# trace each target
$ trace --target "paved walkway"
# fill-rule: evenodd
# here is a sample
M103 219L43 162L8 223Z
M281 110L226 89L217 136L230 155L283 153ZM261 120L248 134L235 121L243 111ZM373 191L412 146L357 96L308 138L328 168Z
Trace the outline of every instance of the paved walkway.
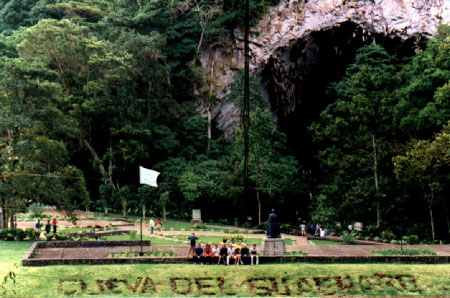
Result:
M287 246L287 251L301 251L309 256L371 256L371 250L388 249L392 248L400 249L400 245L396 245L363 241L364 245L333 245L327 246L311 245L305 237L282 234L283 238L289 238L295 241L295 245L291 245ZM193 231L162 231L161 234L155 230L154 234L150 235L149 225L144 222L143 227L145 235L168 240L185 244L183 245L153 246L149 247L148 249L174 250L176 256L185 256L189 248L188 241L174 239L165 236L178 235L190 235ZM48 256L63 258L72 255L81 255L88 258L102 256L107 256L107 249L102 249L87 248L81 250L64 248L66 249L44 249L39 251L38 258L44 258ZM115 226L119 226L124 230L132 230L140 232L140 224L121 221L93 220L79 220L78 225L83 226L96 224L105 226L110 223ZM430 249L443 256L450 256L450 245L413 245L411 246L404 246L404 248ZM228 233L205 231L194 231L197 235L226 237L232 235ZM243 235L248 238L263 238L265 234L249 234L245 232L249 230L239 228ZM35 222L19 222L19 227L24 228L33 226ZM59 221L60 226L68 227L73 225L68 221ZM134 248L121 248L117 247L112 250L131 250ZM261 251L263 247L257 247ZM42 233L41 238L45 238Z

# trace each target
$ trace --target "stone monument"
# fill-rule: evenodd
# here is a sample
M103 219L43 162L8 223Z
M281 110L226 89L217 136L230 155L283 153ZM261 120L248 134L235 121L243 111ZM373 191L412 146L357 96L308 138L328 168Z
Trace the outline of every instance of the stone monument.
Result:
M275 213L274 209L272 209L272 213L270 214L267 223L266 221L267 232L266 236L263 238L262 243L263 248L262 255L265 256L286 256L286 251L285 240L281 237L280 232L280 224L277 220L277 216Z

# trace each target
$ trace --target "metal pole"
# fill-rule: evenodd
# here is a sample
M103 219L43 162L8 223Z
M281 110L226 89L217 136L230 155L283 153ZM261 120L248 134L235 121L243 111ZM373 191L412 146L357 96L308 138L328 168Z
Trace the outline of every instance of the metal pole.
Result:
M141 208L142 214L141 212L140 227L140 244L141 248L140 255L141 256L145 255L143 253L143 226L142 228L143 222L143 218L142 203L142 199L141 202Z
M248 186L249 172L248 168L249 150L249 129L250 123L249 114L250 110L249 103L249 0L246 0L245 7L245 41L244 50L245 62L244 69L245 73L244 84L244 102L243 117L244 143L244 201L247 202L248 200Z

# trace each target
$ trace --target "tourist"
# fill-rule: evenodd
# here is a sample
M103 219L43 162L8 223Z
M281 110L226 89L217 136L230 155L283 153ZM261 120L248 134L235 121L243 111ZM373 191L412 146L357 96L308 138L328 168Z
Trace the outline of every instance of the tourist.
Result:
M242 262L241 255L240 246L236 246L235 251L234 249L234 254L235 264L238 265L243 264Z
M220 264L220 260L221 262L222 260L225 265L225 260L227 260L228 256L228 250L226 244L227 243L222 243L222 248L220 250L220 258L218 264Z
M244 242L242 245L243 246L241 250L241 257L243 264L249 264L250 257L250 253L248 248Z
M53 233L56 234L57 230L57 222L56 218L53 218L52 223L53 229Z
M187 238L190 242L190 246L187 256L188 258L191 251L192 251L193 255L194 254L196 246L196 241L200 238L195 236L195 233L192 233L192 236Z
M210 244L207 244L205 249L204 251L204 255L206 264L208 264L212 263L213 257L212 249L211 248Z
M320 237L325 237L326 236L325 231L322 227L320 227L319 234Z
M219 264L221 259L220 252L220 248L219 250L218 244L215 244L213 250L212 248L213 261L215 262L217 259L217 264Z
M149 224L150 228L150 232L152 235L154 230L155 224L154 219L152 218L151 217Z
M203 248L202 248L200 243L198 243L196 248L194 249L194 253L193 260L195 265L198 260L203 266L204 255L204 251Z
M40 218L36 221L35 226L35 228L40 231L41 227L41 222L40 221L41 219Z
M300 236L306 236L306 225L304 221L300 224Z
M316 224L315 231L315 233L313 234L317 235L315 234L319 235L319 233L321 226L319 222Z
M45 227L46 234L47 233L48 235L51 231L51 224L49 219Z
M157 227L159 231L160 234L161 232L162 226L162 222L160 218L158 218L157 223Z
M252 244L252 248L250 249L251 261L251 265L254 265L254 259L256 259L256 265L260 264L259 263L259 260L258 251L256 247L256 244Z
M228 249L227 252L227 265L229 265L229 263L230 259L234 259L234 253L235 249L233 245L234 244L230 244Z

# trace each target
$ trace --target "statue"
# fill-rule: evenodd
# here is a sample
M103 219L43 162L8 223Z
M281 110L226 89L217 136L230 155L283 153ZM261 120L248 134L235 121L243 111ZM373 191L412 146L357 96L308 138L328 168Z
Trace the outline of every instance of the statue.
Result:
M278 221L276 220L277 216L274 209L272 209L272 213L269 216L269 218L267 222L266 221L267 233L267 238L281 238L280 231L280 225Z

